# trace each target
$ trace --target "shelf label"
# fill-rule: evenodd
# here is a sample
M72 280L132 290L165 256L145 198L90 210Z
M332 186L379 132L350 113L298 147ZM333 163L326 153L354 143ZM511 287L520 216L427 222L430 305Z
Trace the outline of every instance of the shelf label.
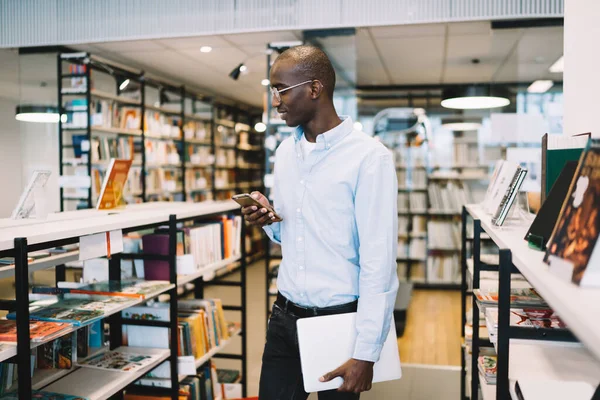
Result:
M79 259L80 261L92 259L93 258L106 257L110 258L112 254L123 252L123 237L122 230L113 230L115 231L106 232L90 235L80 237L79 248L80 248Z

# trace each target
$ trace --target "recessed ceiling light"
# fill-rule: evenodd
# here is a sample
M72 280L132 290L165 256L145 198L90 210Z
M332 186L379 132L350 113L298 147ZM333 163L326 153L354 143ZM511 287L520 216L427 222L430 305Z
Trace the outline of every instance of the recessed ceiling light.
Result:
M549 80L536 80L528 87L527 92L532 93L544 93L548 91L553 85L553 81Z
M242 73L247 71L247 66L245 65L241 65L239 68L240 72L242 72Z
M550 66L549 71L553 73L563 73L564 71L564 56L561 56L555 63Z
M270 83L269 79L263 79L261 82L262 85L264 86L268 86Z
M200 48L200 52L204 53L208 53L212 51L212 47L208 46L203 46Z

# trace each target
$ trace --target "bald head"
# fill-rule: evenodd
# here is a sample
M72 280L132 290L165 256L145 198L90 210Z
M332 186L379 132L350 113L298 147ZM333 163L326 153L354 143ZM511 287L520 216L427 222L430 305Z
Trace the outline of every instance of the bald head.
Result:
M325 92L328 94L329 98L333 98L333 94L335 86L335 71L327 55L320 49L316 47L305 45L301 45L289 49L285 51L276 59L276 63L285 60L293 63L294 67L294 72L301 76L306 80L310 80L314 79L318 80L323 84Z

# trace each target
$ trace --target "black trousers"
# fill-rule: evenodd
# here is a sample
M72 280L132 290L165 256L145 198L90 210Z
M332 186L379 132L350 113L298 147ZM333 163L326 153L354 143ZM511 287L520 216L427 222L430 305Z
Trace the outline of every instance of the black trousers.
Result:
M274 304L268 325L266 343L263 355L259 391L259 400L306 400L309 394L304 391L303 377L301 370L299 350L297 335L296 321L300 318L307 317L314 311L316 315L338 314L356 311L356 303L321 309L309 309L299 310L293 306L293 303L286 302L284 297L279 294L277 302ZM340 392L336 390L330 390L317 393L319 400L359 400L360 394Z

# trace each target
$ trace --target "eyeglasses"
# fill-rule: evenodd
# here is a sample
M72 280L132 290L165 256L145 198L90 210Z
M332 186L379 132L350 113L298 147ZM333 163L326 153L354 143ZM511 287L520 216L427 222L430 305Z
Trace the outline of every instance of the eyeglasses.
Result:
M281 97L281 93L285 92L286 91L297 87L308 83L311 83L316 80L307 80L307 81L299 83L295 85L279 90L277 88L273 87L270 88L272 95L277 101L277 102L281 102L282 101Z

